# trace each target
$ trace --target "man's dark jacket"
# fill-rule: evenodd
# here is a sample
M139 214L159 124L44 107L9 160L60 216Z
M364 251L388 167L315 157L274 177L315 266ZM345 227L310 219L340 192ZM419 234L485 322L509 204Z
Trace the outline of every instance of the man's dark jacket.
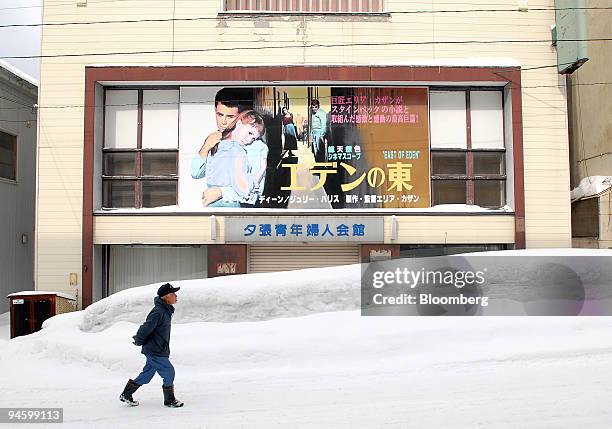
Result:
M154 302L155 306L148 315L146 321L142 324L133 338L135 344L142 347L142 353L146 355L150 355L162 357L169 357L170 353L170 347L169 347L171 328L171 319L174 311L174 307L164 302L160 297L155 297Z

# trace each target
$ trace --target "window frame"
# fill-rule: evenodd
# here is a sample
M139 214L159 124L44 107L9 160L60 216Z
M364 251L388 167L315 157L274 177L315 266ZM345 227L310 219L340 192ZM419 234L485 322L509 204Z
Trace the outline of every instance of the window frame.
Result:
M0 133L5 134L8 136L13 138L12 147L13 145L12 156L12 163L14 174L14 178L0 176L0 182L15 184L18 182L19 173L18 168L18 135L8 131L4 129L0 129Z
M234 0L238 2L246 1L249 5L255 3L256 7L252 9L233 9L228 7L228 3L233 0L220 0L220 14L229 15L256 15L260 14L283 15L365 15L372 16L381 15L388 16L388 0ZM279 8L278 5L271 7L257 8L257 3L268 3L268 2L296 4L295 10L286 10L289 8ZM368 9L372 9L372 5L373 1L378 1L380 5L378 10L361 11L356 9L360 9L361 1L367 1L369 5ZM347 11L338 10L334 11L332 5L334 1L347 2ZM313 1L320 5L319 10L315 11L305 10L310 8ZM324 10L323 3L329 2L329 6ZM306 7L302 6L306 2Z
M434 174L432 169L430 172L430 192L431 198L430 205L434 208L434 185L435 181L449 180L462 180L466 181L466 188L465 205L475 205L475 196L474 185L475 181L483 180L494 181L502 181L504 186L501 197L503 203L500 207L506 205L508 200L507 195L507 178L508 178L506 125L505 121L503 121L503 149L499 148L484 148L472 149L471 126L471 108L470 93L481 91L496 91L501 93L501 107L503 115L506 98L504 87L476 86L441 86L431 87L430 85L429 92L444 91L449 92L453 91L460 92L464 92L466 97L466 132L467 144L465 149L461 148L432 148L430 140L430 165L433 166L433 158L435 153L465 153L466 165L466 174ZM502 160L503 174L474 174L474 155L479 153L503 153Z
M104 107L103 118L106 118L106 90L138 90L137 123L137 135L136 148L106 148L106 134L104 134L101 153L102 171L101 177L102 209L117 209L114 207L105 205L106 198L105 189L105 183L116 181L127 181L134 182L134 203L132 207L138 209L143 208L142 201L143 203L143 182L166 181L171 181L176 182L176 191L174 204L178 206L179 186L179 150L178 146L179 138L177 134L177 149L166 149L142 148L143 132L143 98L144 91L153 90L175 90L180 91L180 87L174 85L170 86L110 86L104 87L103 103ZM148 153L162 153L164 154L175 153L175 160L176 174L170 175L143 175L142 171L143 167L143 154ZM106 153L134 153L135 175L106 175Z

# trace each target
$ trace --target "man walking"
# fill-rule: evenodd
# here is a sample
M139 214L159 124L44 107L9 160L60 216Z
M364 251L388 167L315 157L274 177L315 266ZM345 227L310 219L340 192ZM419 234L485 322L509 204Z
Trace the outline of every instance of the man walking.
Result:
M174 305L177 301L176 293L180 288L167 283L158 288L157 296L154 300L155 307L149 313L146 320L140 327L134 337L134 344L142 347L142 352L146 357L146 363L142 371L136 379L128 381L119 399L132 407L140 404L131 397L139 387L150 382L156 372L163 378L164 406L176 408L184 406L183 402L177 400L174 395L174 386L175 370L169 359L170 351L169 347L171 326L171 319L174 312Z

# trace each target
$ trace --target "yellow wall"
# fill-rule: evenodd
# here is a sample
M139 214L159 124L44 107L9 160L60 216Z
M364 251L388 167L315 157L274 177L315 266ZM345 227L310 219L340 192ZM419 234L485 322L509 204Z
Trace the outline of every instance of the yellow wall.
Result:
M223 231L224 223L223 218L216 217L217 229L217 240L212 240L212 221L210 216L130 216L95 216L94 221L94 244L176 244L180 245L187 244L224 244L224 236Z
M414 216L396 217L398 224L397 240L391 240L392 217L385 217L385 243L395 244L399 243L422 244L480 244L484 243L499 244L505 244L514 243L515 233L514 216Z
M160 50L211 49L247 46L252 50L148 54L43 58L41 64L39 181L40 185L37 212L37 288L74 291L68 284L69 272L81 273L81 253L84 66L94 64L201 64L251 65L274 64L389 64L450 58L511 57L528 67L556 64L556 54L550 43L456 44L428 44L409 46L385 46L303 47L309 44L339 44L385 42L468 40L549 40L554 11L415 14L392 14L390 18L336 17L281 17L253 19L218 19L220 0L176 0L176 18L204 16L205 20L147 23L122 23L93 25L47 26L43 28L42 55ZM524 153L525 158L526 234L528 247L570 247L569 184L565 94L555 67L523 71ZM174 2L169 0L88 1L87 7L76 7L76 2L61 0L44 0L44 22L78 22L172 17ZM405 233L406 237L421 242L440 241L440 230L434 226L448 227L449 236L479 241L498 240L510 241L510 217L487 218L482 225L475 217L440 219L428 217L411 218L407 221L428 233ZM388 0L389 11L433 9L492 8L490 0L472 0L468 5L443 3ZM500 0L495 8L517 9L517 0ZM113 235L108 224L96 237ZM553 0L542 0L537 6L553 7ZM161 219L160 224L183 221ZM277 49L286 43L297 47ZM52 108L60 105L76 105L68 108Z

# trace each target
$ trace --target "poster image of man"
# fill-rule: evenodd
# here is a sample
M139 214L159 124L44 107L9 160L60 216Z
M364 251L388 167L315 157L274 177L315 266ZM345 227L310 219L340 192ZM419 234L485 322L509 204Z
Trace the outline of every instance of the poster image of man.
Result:
M327 113L321 107L319 99L313 98L310 103L311 114L310 129L312 140L312 147L315 160L320 161L324 158L325 153L323 149L325 148L325 136L328 128L327 117Z
M265 184L266 168L268 149L264 141L265 125L263 117L255 110L247 110L252 104L252 90L224 88L215 95L215 118L217 129L209 134L191 162L190 172L193 179L206 179L206 188L201 197L203 207L224 207L228 208L255 207L263 191Z

